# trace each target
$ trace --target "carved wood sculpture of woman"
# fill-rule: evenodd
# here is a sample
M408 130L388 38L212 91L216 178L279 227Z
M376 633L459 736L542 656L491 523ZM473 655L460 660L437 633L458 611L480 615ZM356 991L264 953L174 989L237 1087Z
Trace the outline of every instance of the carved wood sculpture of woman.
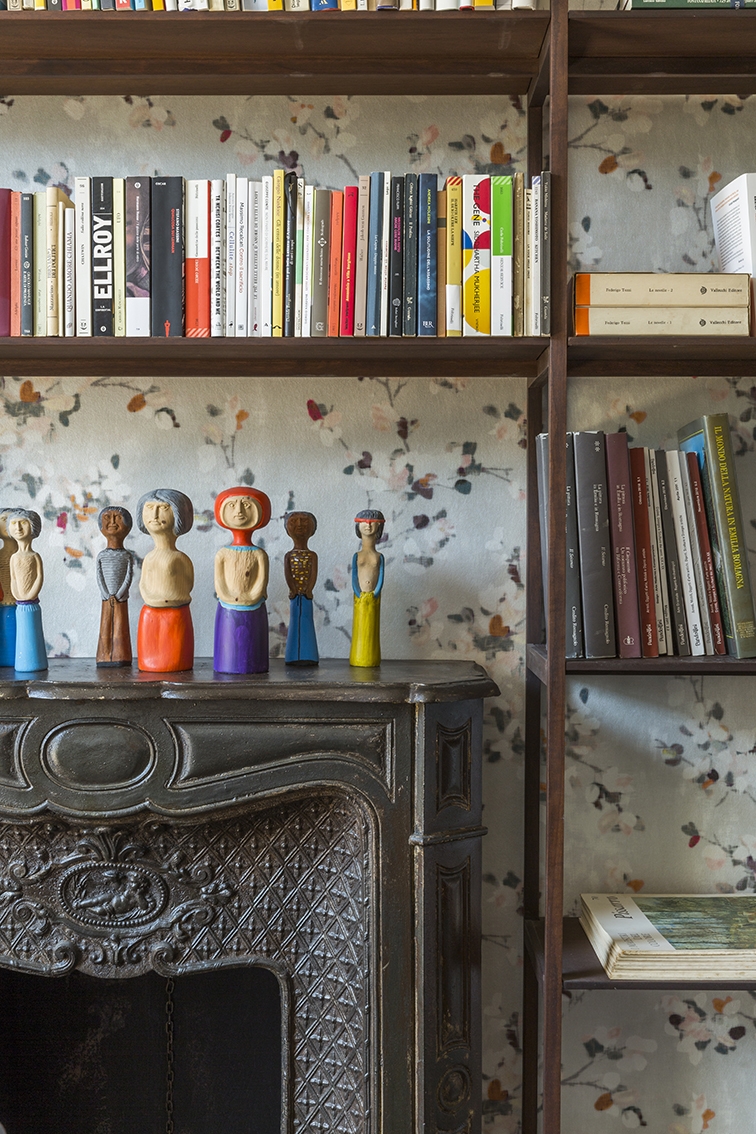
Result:
M0 626L0 666L15 666L16 628L16 604L11 590L10 575L10 559L19 547L16 541L11 537L7 527L8 515L11 509L0 507L0 538L2 542L0 549Z
M318 665L319 657L314 625L312 592L317 579L318 561L317 554L308 548L308 541L314 534L317 528L317 520L311 512L295 511L287 515L285 522L286 531L294 543L293 549L287 552L284 558L284 571L290 598L290 618L286 642L285 663L291 665Z
M41 529L41 519L36 512L24 509L14 509L6 514L9 534L17 542L18 548L10 558L10 590L16 601L16 632L15 669L22 672L32 672L44 670L48 668L40 605L38 599L44 580L44 571L41 556L31 548L32 541L39 536Z
M134 554L123 546L125 538L131 530L133 522L131 513L123 507L107 506L99 512L98 525L107 542L107 546L97 555L96 576L102 600L100 627L96 658L97 667L110 667L129 666L132 661L132 650L130 634L128 602L134 567Z
M140 582L140 592L145 603L140 613L137 637L137 653L139 669L152 672L177 672L192 669L194 655L194 637L190 606L194 575L193 565L188 556L176 549L177 537L189 531L193 524L193 504L185 494L173 489L157 489L142 496L137 506L137 524L140 530L153 538L155 548L144 557Z
M376 546L383 534L385 519L381 512L373 509L367 509L359 512L355 518L355 532L361 543L361 549L353 555L351 575L354 597L354 610L351 646L349 660L352 666L365 667L378 666L381 660L380 639L380 618L381 596L384 578L384 556L376 551Z
M252 542L252 532L267 525L271 514L270 500L265 493L245 486L238 486L219 493L215 501L215 517L218 524L232 532L232 543L220 549L216 554L214 568L215 589L218 600L215 623L214 644L214 670L223 673L265 673L269 668L268 621L266 605L269 565L267 553Z

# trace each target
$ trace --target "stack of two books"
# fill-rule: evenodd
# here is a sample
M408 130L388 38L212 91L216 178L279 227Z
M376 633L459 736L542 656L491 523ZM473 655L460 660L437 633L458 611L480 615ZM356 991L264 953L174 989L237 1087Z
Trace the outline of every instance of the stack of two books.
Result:
M574 280L575 332L577 336L600 335L730 335L747 336L750 332L750 277L746 272L735 274L664 273L577 273Z

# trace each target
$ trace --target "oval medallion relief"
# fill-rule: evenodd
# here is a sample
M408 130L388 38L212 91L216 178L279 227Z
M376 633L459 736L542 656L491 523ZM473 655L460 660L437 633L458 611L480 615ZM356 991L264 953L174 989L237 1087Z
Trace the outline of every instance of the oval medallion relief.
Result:
M93 864L80 864L69 869L59 881L59 899L64 911L77 922L95 928L124 930L134 926L140 926L157 918L166 907L169 895L168 886L158 874L141 866L127 863L105 862Z
M151 771L155 761L153 741L141 728L118 721L82 720L67 723L52 731L42 742L41 759L48 776L55 782L65 787L88 790L106 790L121 789L137 784Z

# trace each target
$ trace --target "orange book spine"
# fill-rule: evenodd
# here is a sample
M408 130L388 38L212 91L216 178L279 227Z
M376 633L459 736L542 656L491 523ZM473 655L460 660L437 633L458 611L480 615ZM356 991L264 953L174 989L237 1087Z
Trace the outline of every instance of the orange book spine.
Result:
M340 328L340 304L342 239L344 196L343 191L332 191L331 196L330 264L329 269L328 314L328 337L338 337Z
M21 337L21 292L22 270L21 243L21 193L14 190L11 194L10 211L10 335Z
M185 276L185 304L186 308L185 323L187 337L210 337L210 272L209 249L209 181L205 179L187 181L186 190L186 253Z
M590 306L591 302L590 295L591 291L590 282L590 273L576 273L575 278L575 306Z

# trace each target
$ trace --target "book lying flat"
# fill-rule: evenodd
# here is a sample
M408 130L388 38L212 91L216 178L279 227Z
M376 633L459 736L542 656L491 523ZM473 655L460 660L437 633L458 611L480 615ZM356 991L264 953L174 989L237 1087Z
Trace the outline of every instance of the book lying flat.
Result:
M747 307L708 308L704 307L591 307L575 307L575 332L576 336L589 335L730 335L747 336L749 332L749 312Z
M606 273L575 273L575 305L582 306L652 307L656 306L735 307L748 307L750 294L750 276L746 273L716 274L690 273L660 273L626 272Z
M724 980L747 980L756 979L756 895L661 895L583 894L581 924L597 956L611 979L645 980Z

